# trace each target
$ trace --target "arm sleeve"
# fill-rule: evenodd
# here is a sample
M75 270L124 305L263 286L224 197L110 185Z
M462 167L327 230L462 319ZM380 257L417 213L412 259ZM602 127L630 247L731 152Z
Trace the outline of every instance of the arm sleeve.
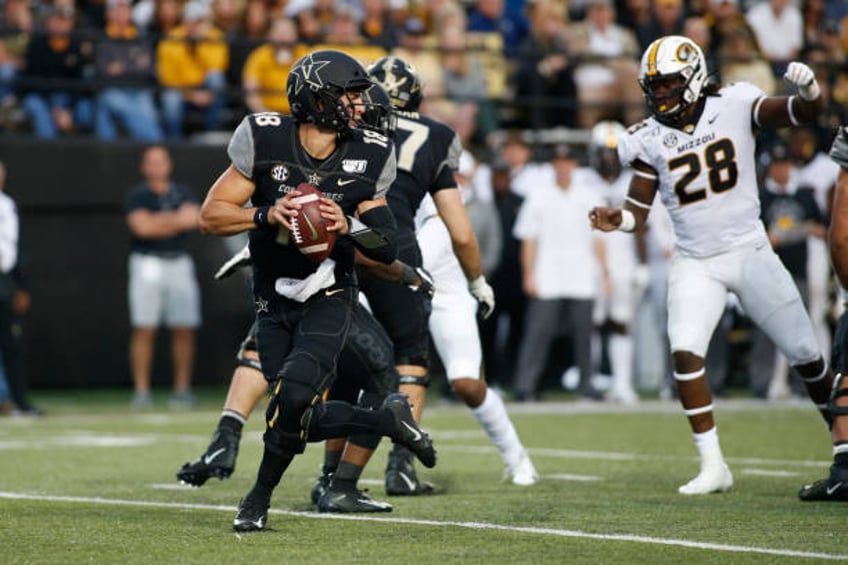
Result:
M385 264L391 264L397 257L396 232L397 228L394 216L388 206L377 206L360 215L361 222L353 221L351 227L350 235L356 246L366 257Z

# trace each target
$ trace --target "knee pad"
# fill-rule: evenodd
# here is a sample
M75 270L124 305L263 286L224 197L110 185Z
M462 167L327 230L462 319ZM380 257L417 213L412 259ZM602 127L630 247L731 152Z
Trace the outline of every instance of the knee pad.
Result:
M321 395L305 384L285 379L279 379L273 389L271 400L266 411L266 431L263 437L266 446L271 450L286 451L298 454L304 452L308 437L308 430L313 417L314 406L321 400Z
M245 356L243 351L240 350L237 356L237 366L242 367L247 367L262 372L262 367L259 359L254 358Z
M237 366L242 366L251 368L262 371L262 367L258 358L257 331L257 325L255 321L249 332L241 344L236 356L237 362ZM257 353L257 358L248 357L247 352Z
M399 380L399 384L412 385L422 386L422 387L426 388L429 386L431 379L429 373L425 375L420 377L411 375L405 375L401 374Z
M831 396L828 405L828 409L833 416L842 415L848 415L848 406L838 406L836 400L841 397L848 397L848 382L845 375L838 373L835 377ZM846 386L842 386L844 382Z

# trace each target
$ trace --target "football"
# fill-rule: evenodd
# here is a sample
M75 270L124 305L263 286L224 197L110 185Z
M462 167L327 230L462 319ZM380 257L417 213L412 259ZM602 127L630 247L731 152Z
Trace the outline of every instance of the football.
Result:
M327 229L328 225L322 217L320 209L320 199L323 195L318 188L308 183L300 183L296 189L301 194L292 200L301 205L299 215L290 219L291 228L289 232L291 240L301 253L317 263L322 261L330 255L335 241L336 233Z

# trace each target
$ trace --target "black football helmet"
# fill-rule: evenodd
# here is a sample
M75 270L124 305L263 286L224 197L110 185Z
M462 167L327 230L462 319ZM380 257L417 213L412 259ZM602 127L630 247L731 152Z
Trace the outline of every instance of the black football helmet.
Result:
M397 118L394 112L390 98L383 87L377 83L373 83L371 87L362 92L361 100L360 104L364 107L364 110L357 120L358 127L373 130L389 137L393 136L396 130Z
M349 129L352 117L346 108L342 97L351 92L362 92L373 84L363 66L352 57L340 51L332 50L319 50L304 56L294 64L288 76L286 91L292 114L299 122L310 123L343 133Z
M395 109L406 111L417 111L422 99L422 90L420 80L413 66L399 58L390 56L381 58L369 67L368 72L371 77L385 89Z

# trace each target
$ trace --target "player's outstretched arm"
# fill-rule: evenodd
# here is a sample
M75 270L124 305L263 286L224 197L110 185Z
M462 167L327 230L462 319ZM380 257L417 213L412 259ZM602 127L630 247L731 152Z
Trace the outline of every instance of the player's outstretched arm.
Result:
M205 233L213 235L225 236L240 233L257 227L257 223L254 218L257 208L243 208L254 193L255 187L254 183L240 172L231 164L218 178L208 192L200 210L200 228Z
M655 195L658 183L658 177L656 171L646 164L637 161L632 164L635 172L630 183L628 195L622 208L596 207L589 212L589 219L593 228L602 231L608 232L616 230L631 232L641 230L647 220L649 211Z
M825 101L821 95L821 91L812 69L804 63L796 62L790 62L783 78L795 87L797 94L790 96L775 96L762 99L761 103L754 106L754 121L759 125L774 128L796 126L812 122L824 107Z

